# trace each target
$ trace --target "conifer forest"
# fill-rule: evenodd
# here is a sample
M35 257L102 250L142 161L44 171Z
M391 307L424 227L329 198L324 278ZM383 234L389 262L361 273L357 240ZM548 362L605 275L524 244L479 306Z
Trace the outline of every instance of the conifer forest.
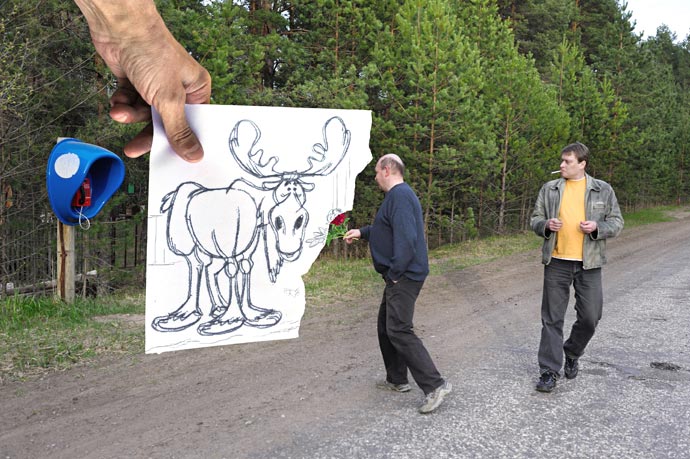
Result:
M578 140L590 148L589 174L612 183L624 212L660 204L688 204L690 191L690 36L677 36L663 25L648 39L636 34L625 0L157 0L159 11L174 36L212 74L214 104L371 109L373 119L370 146L374 158L396 152L407 164L406 180L416 190L422 204L430 248L474 238L525 231L539 187L559 168L561 147ZM123 146L142 127L117 125L109 116L109 99L116 81L94 50L85 20L72 0L0 0L0 293L54 279L56 223L47 198L46 161L57 137L75 137L121 154ZM145 284L148 159L125 160L126 176L123 185L87 231L77 231L77 273L98 272L98 292ZM370 223L383 197L374 180L373 162L358 178L354 209L349 214L351 228ZM329 255L360 256L338 243Z

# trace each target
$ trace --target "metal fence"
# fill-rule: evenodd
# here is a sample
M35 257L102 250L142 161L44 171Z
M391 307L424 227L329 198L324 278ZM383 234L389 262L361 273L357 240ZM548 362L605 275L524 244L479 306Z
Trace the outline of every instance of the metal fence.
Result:
M82 228L77 226L75 232L75 250L76 296L100 295L127 286L144 286L146 250L146 220L144 212L139 212L135 211L119 214L112 213L102 216ZM52 213L44 212L37 221L31 222L25 218L18 222L5 221L0 223L0 233L2 237L0 244L0 297L16 295L55 295L57 271L57 220Z

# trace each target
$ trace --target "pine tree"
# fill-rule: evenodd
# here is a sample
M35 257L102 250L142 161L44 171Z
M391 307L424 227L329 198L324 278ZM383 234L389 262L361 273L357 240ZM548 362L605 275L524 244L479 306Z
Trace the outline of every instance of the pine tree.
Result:
M453 196L459 196L467 191L475 158L482 155L488 140L488 113L484 108L480 93L483 83L477 50L460 32L461 28L447 2L436 0L408 0L401 7L393 27L380 39L373 72L377 72L382 82L375 93L374 105L378 106L377 123L381 128L379 148L383 151L399 153L408 166L408 180L421 196L429 241L438 241L443 216L457 209Z
M544 172L549 156L567 136L568 124L567 114L557 104L554 92L542 83L533 61L519 53L510 30L499 18L496 7L491 2L484 0L474 0L464 3L460 9L464 31L479 47L482 58L482 72L485 76L484 100L493 113L495 142L492 155L486 158L484 171L474 177L479 183L478 202L471 207L479 208L478 223L499 232L505 232L509 226L523 227L526 217L527 194L535 194L544 178ZM509 222L511 214L514 221Z

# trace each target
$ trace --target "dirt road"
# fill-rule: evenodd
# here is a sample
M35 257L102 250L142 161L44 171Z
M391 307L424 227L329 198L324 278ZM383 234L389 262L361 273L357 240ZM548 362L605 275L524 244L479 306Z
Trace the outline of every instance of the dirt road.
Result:
M680 212L676 221L623 230L622 236L608 242L609 264L603 269L606 301L603 321L582 362L581 377L562 382L552 395L534 392L542 271L537 250L428 279L418 303L415 325L443 374L456 386L444 407L430 416L420 416L415 410L423 395L418 389L404 395L378 391L373 383L384 375L375 335L375 318L379 297L338 304L312 313L308 308L299 339L127 357L49 375L40 380L0 385L0 458L110 458L437 457L531 457L548 453L577 457L690 457L690 399L690 212Z

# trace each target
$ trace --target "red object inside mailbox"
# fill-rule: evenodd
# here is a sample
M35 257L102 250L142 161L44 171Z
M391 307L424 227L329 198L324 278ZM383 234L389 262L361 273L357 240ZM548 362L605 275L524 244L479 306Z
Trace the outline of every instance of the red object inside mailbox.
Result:
M89 178L85 178L84 182L82 184L75 194L71 203L73 207L87 207L91 205L92 195L90 180Z

